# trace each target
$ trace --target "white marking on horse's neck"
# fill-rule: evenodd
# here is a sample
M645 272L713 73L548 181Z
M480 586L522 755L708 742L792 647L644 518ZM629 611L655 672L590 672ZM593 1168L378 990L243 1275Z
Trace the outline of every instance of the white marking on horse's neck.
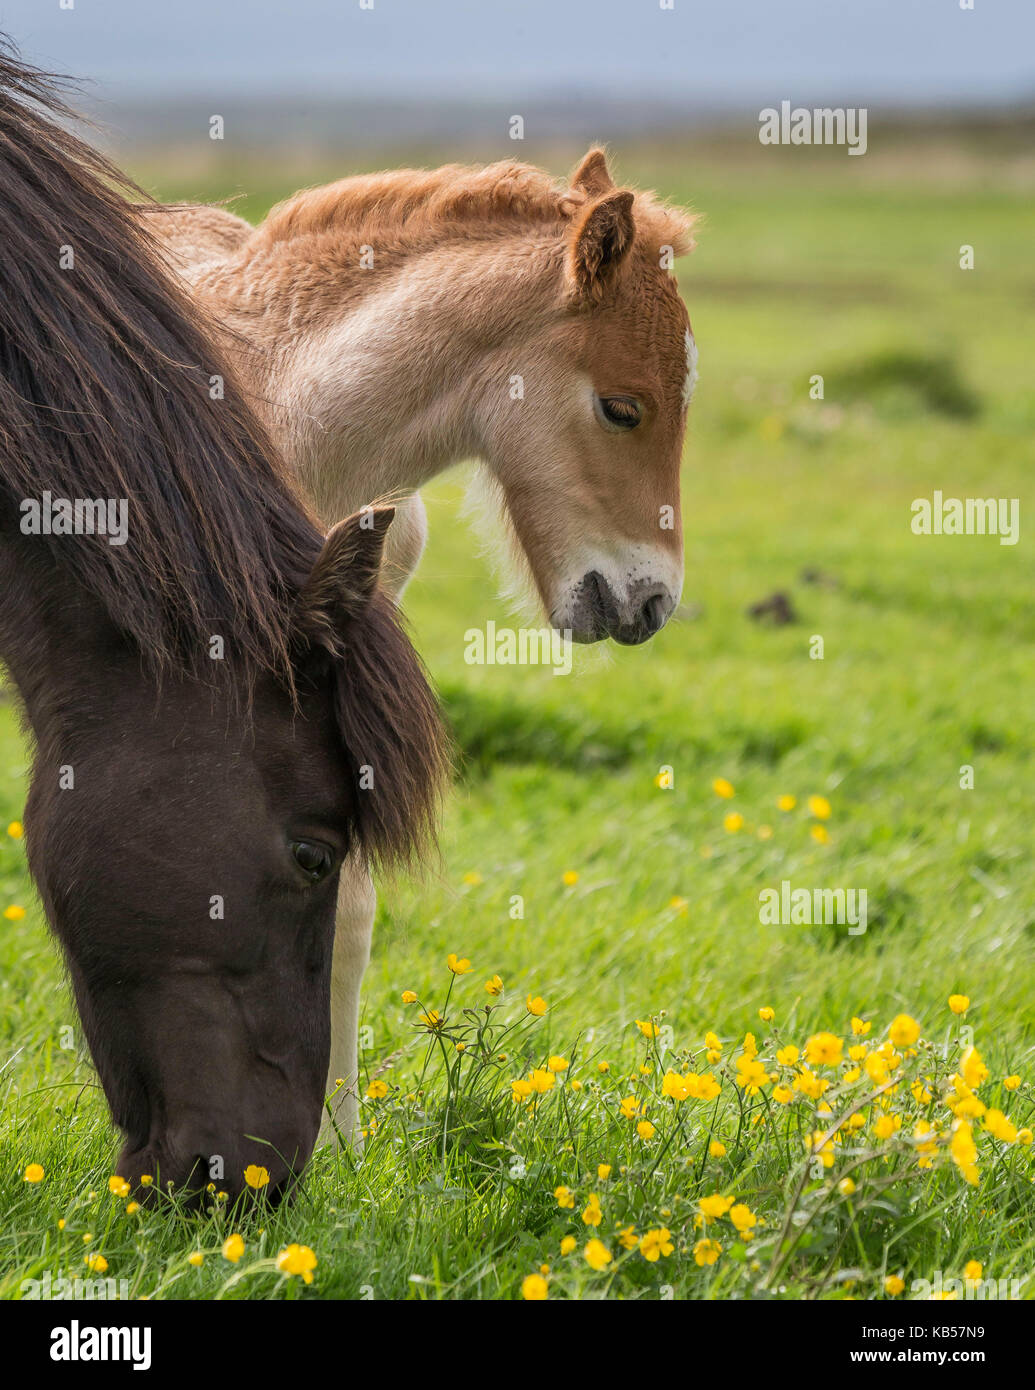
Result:
M695 387L697 379L698 353L694 337L688 327L685 333L685 343L687 370L682 392L682 403L684 410L689 406Z

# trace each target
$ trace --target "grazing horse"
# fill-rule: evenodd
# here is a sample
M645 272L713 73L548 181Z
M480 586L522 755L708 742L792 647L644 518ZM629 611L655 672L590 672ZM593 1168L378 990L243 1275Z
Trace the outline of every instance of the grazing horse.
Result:
M143 1175L193 1191L211 1179L234 1195L249 1163L267 1168L273 1194L289 1188L313 1149L324 1107L330 1040L331 960L339 873L343 862L412 860L430 830L444 758L438 714L418 661L377 578L390 509L365 511L324 535L292 493L279 462L201 315L173 284L125 194L137 196L101 158L66 131L67 112L53 80L3 51L0 60L0 656L18 691L35 747L25 822L29 865L66 958L84 1031L115 1122L126 1136L117 1172L135 1186Z
M649 195L615 187L603 151L593 148L562 187L540 170L516 163L384 173L350 178L296 195L273 210L257 229L223 208L188 206L161 209L150 219L174 269L224 330L241 374L295 475L327 525L376 498L406 494L386 549L384 583L397 598L419 560L427 532L418 488L457 460L480 459L510 528L514 558L524 561L552 624L580 641L644 642L668 620L680 597L683 571L679 471L687 412L696 377L697 347L670 268L691 246L692 218ZM354 1078L359 983L368 955L374 898L365 874L343 874L336 952L331 1076ZM346 1128L356 1111L349 1089L338 1093Z

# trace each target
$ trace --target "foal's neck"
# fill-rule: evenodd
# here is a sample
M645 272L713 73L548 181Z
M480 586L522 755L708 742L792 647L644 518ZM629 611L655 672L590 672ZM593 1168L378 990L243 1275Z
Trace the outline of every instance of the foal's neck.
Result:
M551 240L522 236L519 255L513 238L467 242L457 239L420 251L374 261L373 268L361 269L359 249L325 246L315 254L309 238L296 250L289 240L253 258L246 255L199 276L194 289L218 308L223 320L262 347L261 368L245 354L244 369L254 384L259 375L264 407L290 464L325 521L335 520L378 497L414 491L455 462L488 456L487 416L507 394L521 366L520 346L552 313L561 263Z

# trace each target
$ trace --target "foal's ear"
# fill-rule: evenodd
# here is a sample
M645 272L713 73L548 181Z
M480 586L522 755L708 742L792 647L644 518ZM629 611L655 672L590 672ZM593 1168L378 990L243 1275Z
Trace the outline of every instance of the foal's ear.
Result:
M631 191L613 191L591 203L576 217L571 235L568 262L568 277L574 297L583 300L599 300L611 284L623 260L631 248L635 237L635 225L632 210L635 197Z
M395 514L394 507L365 508L337 524L329 532L311 575L299 595L296 606L296 620L301 633L311 642L336 652L348 624L365 614L377 586L384 541Z
M591 198L596 198L613 190L615 185L608 169L605 151L598 146L589 150L571 176L571 187L585 193Z

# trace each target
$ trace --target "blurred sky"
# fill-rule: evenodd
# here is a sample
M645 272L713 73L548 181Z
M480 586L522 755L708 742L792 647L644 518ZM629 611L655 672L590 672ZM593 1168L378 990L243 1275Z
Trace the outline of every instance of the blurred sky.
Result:
M374 0L374 10L360 10L360 0L74 0L73 10L59 9L59 0L0 0L0 28L13 35L27 58L98 82L106 98L149 93L162 100L188 94L260 97L264 93L352 98L370 95L492 98L510 102L536 92L605 91L617 98L660 98L699 105L825 100L835 104L992 102L1035 96L1035 0L974 0L974 11L961 11L957 0L674 0L675 10L662 12L658 0Z

